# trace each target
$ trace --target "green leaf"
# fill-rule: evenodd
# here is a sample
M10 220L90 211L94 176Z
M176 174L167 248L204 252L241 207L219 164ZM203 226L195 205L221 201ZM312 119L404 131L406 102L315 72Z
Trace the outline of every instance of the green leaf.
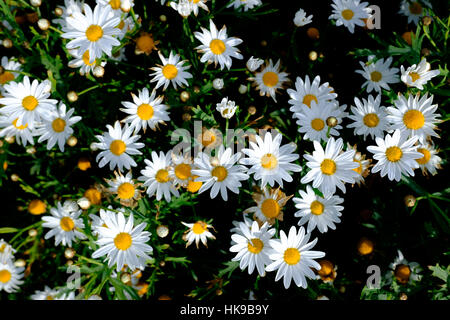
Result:
M447 279L450 273L450 266L447 267L447 269L444 269L437 264L435 265L437 266L429 266L428 268L433 271L432 276L436 277L444 281L445 282L447 282Z
M4 228L0 228L0 234L9 233L14 233L18 231L18 229L10 227L2 227Z

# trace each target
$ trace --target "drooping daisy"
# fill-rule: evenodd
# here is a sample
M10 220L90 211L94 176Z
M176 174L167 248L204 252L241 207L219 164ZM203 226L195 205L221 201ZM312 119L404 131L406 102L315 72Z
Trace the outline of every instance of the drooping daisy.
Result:
M157 82L155 89L157 89L162 86L165 91L171 82L173 86L176 90L178 86L183 86L181 85L189 86L187 79L192 78L192 74L186 71L190 68L190 65L185 65L186 60L180 61L180 55L176 54L174 56L171 50L168 60L158 51L158 54L163 65L158 65L150 69L156 72L149 75L154 77L150 82Z
M403 285L406 284L411 284L418 281L422 280L422 275L419 273L423 270L417 262L409 262L404 256L400 250L398 250L398 255L396 258L389 266L390 269L386 275L387 283L391 283L394 278L399 283Z
M253 218L257 221L259 221L261 225L265 222L267 222L271 225L275 224L275 220L283 221L283 208L287 202L293 195L288 196L280 190L280 188L273 189L271 188L263 188L263 190L258 190L253 193L252 197L257 205L249 208L244 211L245 214L250 213L254 214Z
M407 137L418 136L420 143L425 143L428 137L434 136L439 138L439 135L434 131L436 128L436 123L441 122L437 119L440 115L434 112L439 108L437 104L432 105L433 99L432 94L428 99L428 92L420 98L420 95L409 95L407 100L403 95L399 94L398 99L394 103L395 107L388 107L387 110L388 114L387 119L391 124L393 130L398 129L400 130L402 137Z
M269 253L271 252L271 248L269 244L269 241L275 233L275 229L270 229L268 224L266 223L260 228L257 222L254 220L250 230L244 222L239 223L240 232L231 235L232 241L232 245L229 250L232 252L236 252L237 254L231 261L240 261L239 268L244 271L248 266L248 273L252 274L256 266L259 276L265 276L265 267L273 262L269 257Z
M269 63L264 67L262 71L256 73L255 77L249 78L250 80L254 81L254 83L261 96L267 95L267 97L271 96L275 102L276 100L275 95L278 89L283 88L283 83L289 81L287 77L288 74L284 72L280 72L280 59L274 66L271 59L269 59Z
M264 187L267 183L273 188L275 181L283 188L283 180L290 183L293 179L288 171L297 172L301 172L301 167L293 163L292 162L298 159L300 155L292 153L296 148L295 144L291 143L281 146L282 135L277 132L275 137L273 138L270 132L266 132L264 139L257 135L255 137L257 144L250 141L250 148L245 148L241 150L249 158L242 158L240 162L242 164L251 166L248 172L248 175L254 173L254 180L261 180L261 186Z
M76 210L77 206L70 201L66 201L63 205L59 201L56 208L51 208L50 211L51 216L43 216L42 219L45 222L41 225L52 229L44 235L46 240L52 237L55 237L55 246L59 245L60 242L64 246L72 247L72 242L76 242L77 239L86 239L86 236L77 229L83 229L84 227L83 219L80 216L83 210Z
M298 27L301 27L306 25L312 22L313 15L311 15L307 16L306 12L301 8L295 13L294 21L293 19L295 25Z
M105 132L101 135L96 135L96 137L100 142L95 144L96 148L103 150L97 155L96 159L99 163L100 168L104 167L108 162L111 171L116 167L122 172L124 168L128 170L133 166L137 166L136 162L132 159L130 155L138 155L143 154L138 150L144 147L143 143L136 142L140 137L140 135L132 135L133 129L126 124L124 128L122 129L119 121L116 121L113 128L111 125L107 125L108 132Z
M416 160L419 165L419 167L425 175L428 171L431 175L435 175L437 173L437 169L441 169L440 162L441 164L442 158L437 155L438 151L432 145L428 144L419 145L417 151L422 154L422 157Z
M263 63L264 65L264 60L257 58L253 58L253 56L251 56L248 60L246 64L247 69L252 72L256 71Z
M385 60L382 58L374 61L375 57L369 55L367 64L361 61L359 62L363 70L356 70L355 72L360 74L367 80L363 83L362 87L366 87L367 93L369 93L373 90L381 94L382 89L390 90L389 84L401 82L397 74L399 70L398 68L390 68L392 61L392 57L390 57Z
M210 30L201 27L202 32L194 32L195 37L203 44L195 48L203 54L200 60L202 62L214 63L216 67L218 62L222 71L225 66L230 69L232 62L232 57L238 59L243 59L243 57L235 46L239 45L242 41L241 39L234 37L228 37L227 34L226 26L223 26L219 32L211 19L210 22Z
M425 15L424 8L424 6L430 8L432 8L431 4L429 1L425 0L418 1L410 0L403 0L400 6L400 10L399 13L407 17L408 19L408 24L413 22L416 26L418 24L420 19Z
M123 121L130 124L130 128L134 129L135 134L139 132L142 127L144 134L148 126L155 131L159 124L165 124L165 121L170 121L169 112L167 112L168 106L162 103L164 98L161 96L156 97L156 90L153 90L150 96L148 88L144 88L138 91L138 96L132 93L131 94L133 101L134 102L122 101L122 105L126 108L120 108L120 110L130 115L123 120Z
M417 152L417 146L414 146L419 137L415 136L407 140L405 136L402 136L400 130L395 130L392 135L386 134L385 138L376 138L377 146L368 146L367 150L374 154L373 158L378 161L372 169L372 173L380 172L381 177L388 175L389 180L393 180L400 181L402 174L407 175L414 176L414 169L420 167L416 160L423 157L423 153Z
M348 142L347 145L347 150L352 150L356 153L354 153L353 161L358 164L358 168L352 169L359 174L355 178L355 182L358 186L362 184L364 184L364 180L368 175L370 171L369 169L372 165L371 164L372 159L366 159L366 155L358 151L357 148L356 144L352 147Z
M21 64L15 61L14 62L14 57L9 58L5 56L3 56L0 64L3 69L4 69L2 73L0 73L0 93L3 93L3 86L9 82L14 80L15 79L19 76L19 73L14 71L21 71Z
M360 0L333 0L333 3L331 5L333 9L333 13L328 18L336 20L336 26L344 25L351 33L355 33L354 32L355 25L359 26L364 27L365 24L363 20L369 18L369 10L367 2L360 2Z
M78 50L74 49L72 49L68 52L75 58L71 60L70 60L68 64L69 68L79 68L79 73L83 76L93 71L96 66L99 65L103 67L106 65L106 61L100 62L96 59L92 62L90 62L90 57L89 50L86 51L81 55L78 54Z
M15 292L19 290L19 286L23 284L23 280L19 280L23 278L24 267L15 267L12 261L5 262L7 263L0 262L0 291L4 290L5 292L10 293Z
M422 59L418 65L414 64L406 69L406 71L402 64L400 68L401 76L401 80L408 86L416 87L420 90L423 90L423 85L425 85L428 81L434 77L438 76L441 72L438 70L431 70L431 65L426 60L426 58L422 58Z
M171 153L172 160L171 162L172 164L169 173L170 178L172 179L175 186L179 185L185 187L187 187L189 183L193 176L192 171L194 167L192 158L190 157L189 153L184 154L184 155L172 152Z
M353 170L359 166L353 161L354 150L348 150L342 153L343 145L342 137L336 140L332 137L328 141L325 150L322 147L319 142L313 140L315 151L310 155L305 153L304 158L308 161L306 164L311 170L301 179L301 183L305 184L313 181L312 187L319 189L325 196L333 195L336 191L336 186L345 193L346 189L344 183L354 183L358 173Z
M188 0L178 0L178 2L171 2L169 3L171 7L175 10L184 18L188 17L191 14L192 10L192 3Z
M33 137L35 133L33 129L32 131L28 125L29 124L17 125L18 118L11 121L11 118L7 116L0 116L0 137L5 137L8 139L14 137L18 144L25 146L29 143L32 145L34 145Z
M290 285L293 278L298 287L308 288L306 278L315 279L315 275L311 268L320 269L320 264L314 260L325 256L324 252L311 250L317 242L317 238L310 242L309 241L311 233L305 234L305 229L301 226L297 232L296 226L292 226L287 237L283 230L280 230L280 239L273 239L269 240L269 244L273 249L273 253L268 256L273 262L265 268L267 272L278 270L274 281L277 281L283 277L283 282L286 290Z
M58 290L54 289L49 288L51 287L45 286L44 290L42 291L36 290L34 294L29 298L32 300L55 300L56 297L58 293Z
M149 255L153 252L153 248L146 243L150 240L151 233L144 230L148 224L144 222L134 227L134 219L132 214L126 219L121 211L115 215L111 215L105 216L105 223L106 227L98 227L99 236L96 242L100 247L91 255L95 259L106 255L105 261L108 261L108 267L115 265L118 272L126 265L132 270L138 269L144 269L146 264L146 260L151 259Z
M14 258L14 254L16 250L12 248L12 246L2 239L0 239L0 262L3 263L7 263L8 261L12 261Z
M13 119L17 119L16 126L28 125L32 130L37 122L44 118L46 118L50 112L55 111L57 100L49 99L50 93L46 90L47 86L46 82L39 83L36 79L31 84L29 77L25 76L22 83L11 82L5 85L4 84L5 93L4 97L0 99L0 104L4 105L0 110L1 113L8 116Z
M116 178L111 180L105 179L109 186L108 191L112 194L117 195L116 197L120 202L123 206L127 206L132 207L136 206L137 202L141 197L141 190L139 190L140 183L137 183L133 180L131 171L124 176L120 173L114 172Z
M72 135L74 130L70 127L81 120L80 116L72 116L75 110L70 108L66 113L66 105L62 102L60 102L58 109L51 113L49 115L47 118L43 119L42 125L38 126L36 130L36 135L40 136L38 140L39 144L40 143L48 139L47 146L47 150L50 150L57 143L59 148L64 153L64 146L68 138Z
M221 102L216 104L216 110L220 112L223 118L229 119L234 115L236 110L238 107L235 103L234 101L228 100L228 97L224 97Z
M364 141L369 134L373 140L376 137L384 137L384 131L389 130L389 123L387 120L387 115L386 108L380 105L382 95L378 94L375 99L372 95L368 95L368 100L362 98L362 101L355 97L354 100L356 107L351 105L351 110L353 114L347 117L355 121L347 126L349 128L354 128L354 133L358 135L363 135Z
M311 107L311 102L314 101L318 104L332 100L334 100L337 96L337 95L330 86L328 82L320 84L320 76L316 76L311 83L308 76L306 76L304 81L298 76L295 83L295 90L291 89L287 89L287 93L288 93L291 99L287 102L293 106L290 109L294 114L302 112L303 108L301 107L304 105Z
M102 227L108 228L105 222L108 219L114 219L116 212L120 212L124 213L126 209L122 208L114 209L110 204L107 209L100 208L99 212L99 216L95 215L96 214L91 214L88 216L92 219L91 224L92 234L95 236L99 234L99 228Z
M156 193L156 198L158 201L164 197L167 202L171 202L171 194L179 198L179 192L174 186L174 184L170 176L171 157L171 150L165 154L161 150L159 155L153 150L151 154L152 158L152 161L145 159L144 161L147 165L144 170L140 170L142 175L137 180L144 181L143 186L147 186L147 193L150 198Z
M327 232L329 228L333 230L336 228L335 224L340 222L339 218L344 207L340 205L344 200L337 196L319 197L308 184L305 192L302 190L299 191L301 198L295 197L293 199L296 208L300 210L293 215L296 217L302 218L298 221L298 225L301 226L308 222L307 231L308 233L317 228L322 233Z
M110 6L96 5L93 12L88 4L83 4L84 14L80 12L73 12L72 16L66 18L67 25L66 32L61 35L62 38L71 39L66 46L69 49L77 48L78 55L82 56L88 49L89 53L89 62L93 63L97 58L101 58L104 52L107 56L111 56L112 47L120 45L120 42L114 37L121 33L120 29L116 28L120 22L120 18L114 15Z
M232 7L234 7L234 9L238 9L242 11L247 11L261 5L262 4L261 0L231 0L231 1L227 6L227 8Z
M183 237L187 243L186 244L186 248L195 241L197 249L200 241L207 247L207 239L216 239L214 235L207 228L215 228L211 225L210 225L203 221L198 221L194 223L187 223L183 222L181 223L190 229L186 230Z
M199 177L195 180L203 183L199 191L201 193L211 188L210 195L211 199L215 198L220 191L223 200L227 201L228 199L227 189L228 189L237 194L239 193L239 187L241 187L241 180L246 180L250 177L245 173L246 169L244 166L236 164L239 160L241 156L240 152L233 154L231 148L225 148L222 144L219 149L216 157L211 157L201 151L194 161L196 168L191 173Z

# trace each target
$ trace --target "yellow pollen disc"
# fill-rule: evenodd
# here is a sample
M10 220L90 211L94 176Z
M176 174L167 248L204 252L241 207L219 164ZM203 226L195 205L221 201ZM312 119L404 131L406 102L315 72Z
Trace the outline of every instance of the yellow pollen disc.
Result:
M218 182L220 182L226 179L228 175L227 169L225 167L221 166L215 166L211 173L212 176L216 177Z
M148 35L145 35L141 36L137 39L136 44L138 49L144 52L150 52L155 46L153 39Z
M52 125L53 130L58 133L63 132L65 128L66 124L65 120L60 118L56 118L58 119L53 120Z
M193 3L196 4L201 0L192 0Z
M85 33L88 40L92 42L95 42L102 38L103 34L103 29L98 25L90 25L87 29Z
M160 169L156 174L155 179L160 183L164 183L168 182L170 178L169 177L169 173L168 171L164 169Z
M189 164L181 163L175 167L175 174L178 179L184 180L188 179L191 175L191 167Z
M278 82L278 77L277 73L270 71L266 72L265 72L262 78L263 83L267 86L270 87L275 87Z
M28 207L28 211L32 214L34 215L38 215L42 214L46 212L46 204L42 201L38 199L35 199L31 201Z
M212 131L208 130L206 130L202 135L202 145L205 147L209 146L212 143L216 140L216 137Z
M62 230L67 232L72 231L75 227L74 220L67 216L62 218L61 217L60 224Z
M195 222L192 228L193 233L197 234L201 234L207 230L207 224L203 222Z
M354 163L355 161L358 165L359 163L359 167L352 169L354 171L361 175L363 170L362 164L361 161L357 160L354 160Z
M22 101L22 105L26 110L30 111L34 110L37 106L38 105L38 101L35 97L30 95L31 96L24 97Z
M10 72L6 71L2 74L0 74L0 84L3 85L6 83L15 79L14 75Z
M373 71L370 76L371 80L374 82L379 82L382 78L382 74L378 71Z
M327 260L322 260L318 263L320 263L321 268L318 273L319 273L320 276L326 276L330 275L333 271L334 267L333 263Z
M97 189L91 188L87 190L86 190L84 194L84 198L85 197L89 200L91 204L97 205L101 203L101 194Z
M0 282L4 283L8 283L10 280L12 276L10 272L9 271L5 269L6 270L0 270Z
M114 155L119 156L126 151L126 144L121 140L115 140L111 142L110 146L110 150Z
M248 244L248 251L254 254L257 254L261 252L264 246L264 244L260 239L256 238L250 240Z
M276 157L272 154L270 153L266 153L261 159L261 166L266 169L271 170L277 167L278 161Z
M152 106L148 104L144 103L145 104L141 104L137 109L137 114L141 120L148 120L152 118L154 114L154 110Z
M419 163L419 164L424 165L429 162L429 161L431 157L431 153L427 149L423 148L418 148L417 151L423 154L423 157L415 160Z
M329 159L324 159L321 164L320 167L323 174L329 175L333 175L336 171L336 164L333 160Z
M346 20L351 20L353 18L354 14L354 12L353 11L349 9L346 9L342 11L342 17Z
M399 147L395 146L388 148L385 153L387 158L390 162L395 162L399 161L402 157L403 153L401 149Z
M358 243L358 252L362 255L367 255L373 252L373 250L374 246L372 241L368 239L364 238Z
M28 126L28 124L17 126L17 124L18 118L16 118L12 123L15 128L19 130L23 130L27 128Z
M370 128L376 127L378 125L379 121L379 117L374 113L370 113L368 114L367 114L363 117L363 121L366 126Z
M405 125L408 129L415 130L422 128L425 122L425 118L422 112L421 112L417 110L409 110L404 114L403 119L403 121Z
M303 97L303 104L305 104L309 107L311 107L311 102L314 101L318 104L318 100L316 96L311 94L308 94Z
M311 121L311 126L314 130L319 131L321 131L324 127L325 126L325 122L321 119L320 118L316 118Z
M321 215L324 211L324 205L320 202L316 200L312 202L310 206L311 213L315 215Z
M168 64L163 67L162 72L165 78L169 79L170 80L174 79L177 75L178 73L178 69L172 64Z
M90 159L84 158L80 158L78 161L78 168L83 171L86 171L87 169L91 168L91 164L89 160Z
M406 283L409 279L411 272L409 266L402 264L401 264L396 267L394 272L395 274L396 279L401 283Z
M411 76L412 80L412 82L414 82L418 80L419 78L420 80L420 76L419 74L415 72L412 72L408 74Z
M284 255L284 261L289 265L296 265L300 260L300 252L295 248L289 248L285 250Z
M121 20L119 24L118 24L116 28L120 29L121 30L124 28L125 24L124 20Z
M2 244L0 247L0 253L3 253L4 252L6 248L6 244Z
M110 0L109 3L112 8L112 9L116 10L120 8L121 2L121 0Z
M138 294L140 296L142 296L147 293L149 285L150 284L145 283L141 285L143 286L141 287L143 288L139 289Z
M82 58L83 61L86 65L91 66L95 64L96 62L96 60L93 61L95 62L90 63L89 61L90 59L89 50L86 50L83 55Z
M214 55L221 55L226 50L226 46L224 42L222 40L218 39L213 39L210 43L210 49Z
M121 199L125 199L123 200L129 199L133 197L135 193L135 188L132 183L126 182L124 183L122 183L118 188L117 193L118 191L118 197Z
M199 176L194 176L193 176L191 181L191 179L188 181L187 190L192 193L194 193L198 191L201 187L203 183L198 181L193 181Z
M421 5L417 2L414 2L409 5L409 10L412 14L417 15L421 14L423 9Z
M281 210L280 206L276 200L270 198L265 200L264 200L261 205L261 210L265 217L269 218L270 219L274 218L278 216Z
M120 232L114 239L114 243L117 249L124 251L128 249L132 244L132 238L129 233L124 232Z

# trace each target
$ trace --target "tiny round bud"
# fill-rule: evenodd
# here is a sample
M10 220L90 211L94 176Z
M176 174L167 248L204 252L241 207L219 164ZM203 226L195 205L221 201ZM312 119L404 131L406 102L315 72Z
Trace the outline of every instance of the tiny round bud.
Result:
M9 39L4 39L3 42L3 46L6 48L11 48L13 45L12 41Z
M44 18L40 19L39 19L37 23L38 23L38 27L42 30L44 31L49 29L50 25L50 24L49 20L48 20Z
M122 274L120 280L122 281L120 282L126 283L131 282L131 274L127 272L126 272Z
M313 61L317 60L318 55L316 51L311 51L308 56L311 61Z
M15 261L14 264L15 266L19 268L21 267L25 267L26 263L24 259L19 259Z
M166 22L167 21L167 17L164 15L160 15L159 19L161 20L159 21Z
M30 146L26 148L26 152L29 154L35 154L36 152L36 148L34 146Z
M42 2L41 0L30 0L30 4L35 7L37 7L41 6Z
M249 106L248 108L248 112L251 116L252 115L256 114L257 110L255 106Z
M190 93L186 91L182 91L180 95L180 98L182 102L187 102L185 101L189 100L190 96Z
M221 296L223 293L222 289L217 289L215 293L216 293L217 296Z
M166 261L162 261L158 264L162 267L164 267L166 263L164 262Z
M224 83L223 79L219 78L217 78L213 80L213 88L217 89L215 90L220 90L224 87Z
M262 40L260 43L260 45L264 47L267 46L267 41L266 40Z
M46 93L50 93L52 89L52 82L51 84L50 80L47 79L43 81L44 87L44 92Z
M11 144L15 142L15 136L8 136L10 137L6 137L5 140L7 143Z
M131 9L131 1L127 0L123 0L122 2L121 0L121 4L120 8L123 12L128 13Z
M187 235L188 234L183 234L182 236L182 240L185 241L187 241L188 240Z
M412 195L406 195L404 198L404 202L407 207L413 207L416 203L416 198Z
M17 182L19 180L19 176L16 174L12 174L11 177L10 177L13 182Z
M404 293L403 292L400 296L400 300L407 300L408 298L408 296Z
M336 117L331 116L326 119L326 121L327 125L332 128L336 126L337 124L338 126L338 121Z
M104 68L101 66L97 66L95 67L94 67L93 71L93 75L96 77L103 77L105 72Z
M164 238L169 234L169 230L167 226L163 225L159 225L156 230L158 236L162 238Z
M92 151L97 151L98 149L98 147L96 143L94 142L93 141L90 145L91 152Z
M55 15L60 16L62 16L64 12L62 8L58 7L56 7L54 11Z
M193 89L194 93L196 93L196 94L200 93L200 87L196 86L195 85Z
M70 136L67 141L67 143L70 147L74 147L77 143L78 141L76 137L74 136Z
M85 157L81 157L78 161L78 165L77 163L78 168L82 171L85 171L91 168L91 164L89 160Z
M318 29L314 27L310 27L309 29L308 27L306 34L307 32L307 35L310 39L315 40L319 39L320 35L320 34Z
M72 259L75 255L75 253L76 253L74 249L70 248L67 248L64 252L64 254L67 260L68 259Z
M70 102L76 102L78 99L78 94L74 91L70 91L67 93L67 97Z
M67 260L66 264L69 266L73 265L73 260Z
M82 209L85 210L89 209L89 208L91 205L90 200L85 197L83 197L77 200L77 202L78 206Z
M192 116L188 113L183 113L182 116L182 120L186 122L191 120Z
M239 88L239 90L238 88L240 94L244 94L246 93L248 89L246 85L241 84Z
M368 255L372 253L374 248L374 245L372 241L371 240L364 237L359 240L357 247L359 254L364 255Z
M425 26L429 26L432 22L432 18L429 16L424 16L422 19L423 25Z
M429 56L431 53L431 51L427 48L422 48L421 53L421 54L425 56Z
M28 231L28 235L33 238L37 236L38 232L36 229L31 229Z

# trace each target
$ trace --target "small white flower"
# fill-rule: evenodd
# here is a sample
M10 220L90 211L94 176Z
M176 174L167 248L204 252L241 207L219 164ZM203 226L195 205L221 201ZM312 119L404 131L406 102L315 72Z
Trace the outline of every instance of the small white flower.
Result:
M32 300L55 300L58 293L58 290L54 289L49 288L51 287L45 286L44 290L42 291L36 290L34 294L29 298Z
M13 261L14 257L14 252L15 254L16 250L12 248L12 246L2 239L0 239L0 262L2 263L6 263L9 261Z
M256 89L260 91L260 95L263 96L272 97L275 102L277 101L275 95L277 92L277 90L283 88L283 83L289 81L287 77L288 73L280 71L280 59L274 66L271 59L269 59L269 63L265 66L261 72L256 73L254 77L249 78L249 80L252 80L256 86Z
M249 9L253 9L254 7L259 6L262 4L261 0L231 0L231 1L227 6L227 8L232 7L234 7L234 9L248 11Z
M404 257L401 251L398 249L398 255L394 261L394 262L389 265L390 269L386 275L387 281L390 284L394 278L401 284L411 284L418 281L422 280L422 275L419 273L423 270L417 262L408 262Z
M360 0L333 0L333 2L331 5L333 9L333 14L329 16L329 19L333 19L336 20L336 26L344 25L353 34L355 26L365 26L363 19L369 18L369 10L367 2L360 2Z
M387 58L386 61L383 59L379 59L374 62L375 56L369 56L367 64L361 61L360 60L360 64L363 69L354 71L361 74L367 80L363 83L362 87L366 87L367 92L369 93L373 90L378 91L376 92L381 93L382 89L390 90L389 84L401 82L400 81L397 74L399 70L398 68L390 68L392 61L392 57Z
M428 171L431 175L435 175L437 173L437 169L441 169L440 163L442 162L442 158L437 155L438 151L433 147L435 146L428 144L419 145L417 151L422 154L422 158L416 159L423 174L426 174Z
M170 83L171 83L176 90L178 85L181 87L183 85L189 86L187 79L192 78L192 74L186 71L191 67L188 65L185 66L186 60L180 61L180 55L176 54L174 55L171 51L167 60L158 50L158 54L163 65L158 65L150 69L156 72L149 75L154 77L150 82L157 82L155 89L157 89L162 86L165 91Z
M251 56L247 62L246 65L249 71L253 72L257 70L263 63L264 65L264 60L257 58L253 58L253 56Z
M193 10L192 3L190 0L178 0L178 3L172 2L170 2L170 6L175 10L184 18L189 16Z
M23 267L15 267L12 261L5 262L7 263L0 262L0 291L4 290L5 292L10 293L16 292L19 290L19 286L23 284L23 280L19 280L24 277L23 271L26 269Z
M224 98L223 98L221 102L216 104L216 110L220 112L223 118L230 119L234 115L236 110L238 107L235 103L234 101L228 100L228 97Z
M224 85L224 80L221 78L216 78L214 79L212 84L214 89L219 90L223 89Z
M301 27L306 25L312 22L313 15L311 15L307 16L306 12L301 8L296 12L293 22L294 20L294 24L298 27Z
M431 66L426 60L426 58L422 58L422 59L418 65L414 64L406 69L406 71L402 64L401 68L401 79L407 86L411 86L423 90L423 86L431 79L436 76L440 74L440 70L430 70Z
M424 6L430 8L432 8L431 3L427 0L416 1L412 0L402 0L399 13L408 18L408 24L413 22L416 26L418 24L421 18L425 15Z
M214 235L207 228L212 228L214 229L212 225L210 225L203 221L198 221L194 223L188 223L182 222L182 224L189 228L184 234L186 238L186 248L195 241L197 249L200 241L207 247L207 240L208 238L212 239L216 239Z

